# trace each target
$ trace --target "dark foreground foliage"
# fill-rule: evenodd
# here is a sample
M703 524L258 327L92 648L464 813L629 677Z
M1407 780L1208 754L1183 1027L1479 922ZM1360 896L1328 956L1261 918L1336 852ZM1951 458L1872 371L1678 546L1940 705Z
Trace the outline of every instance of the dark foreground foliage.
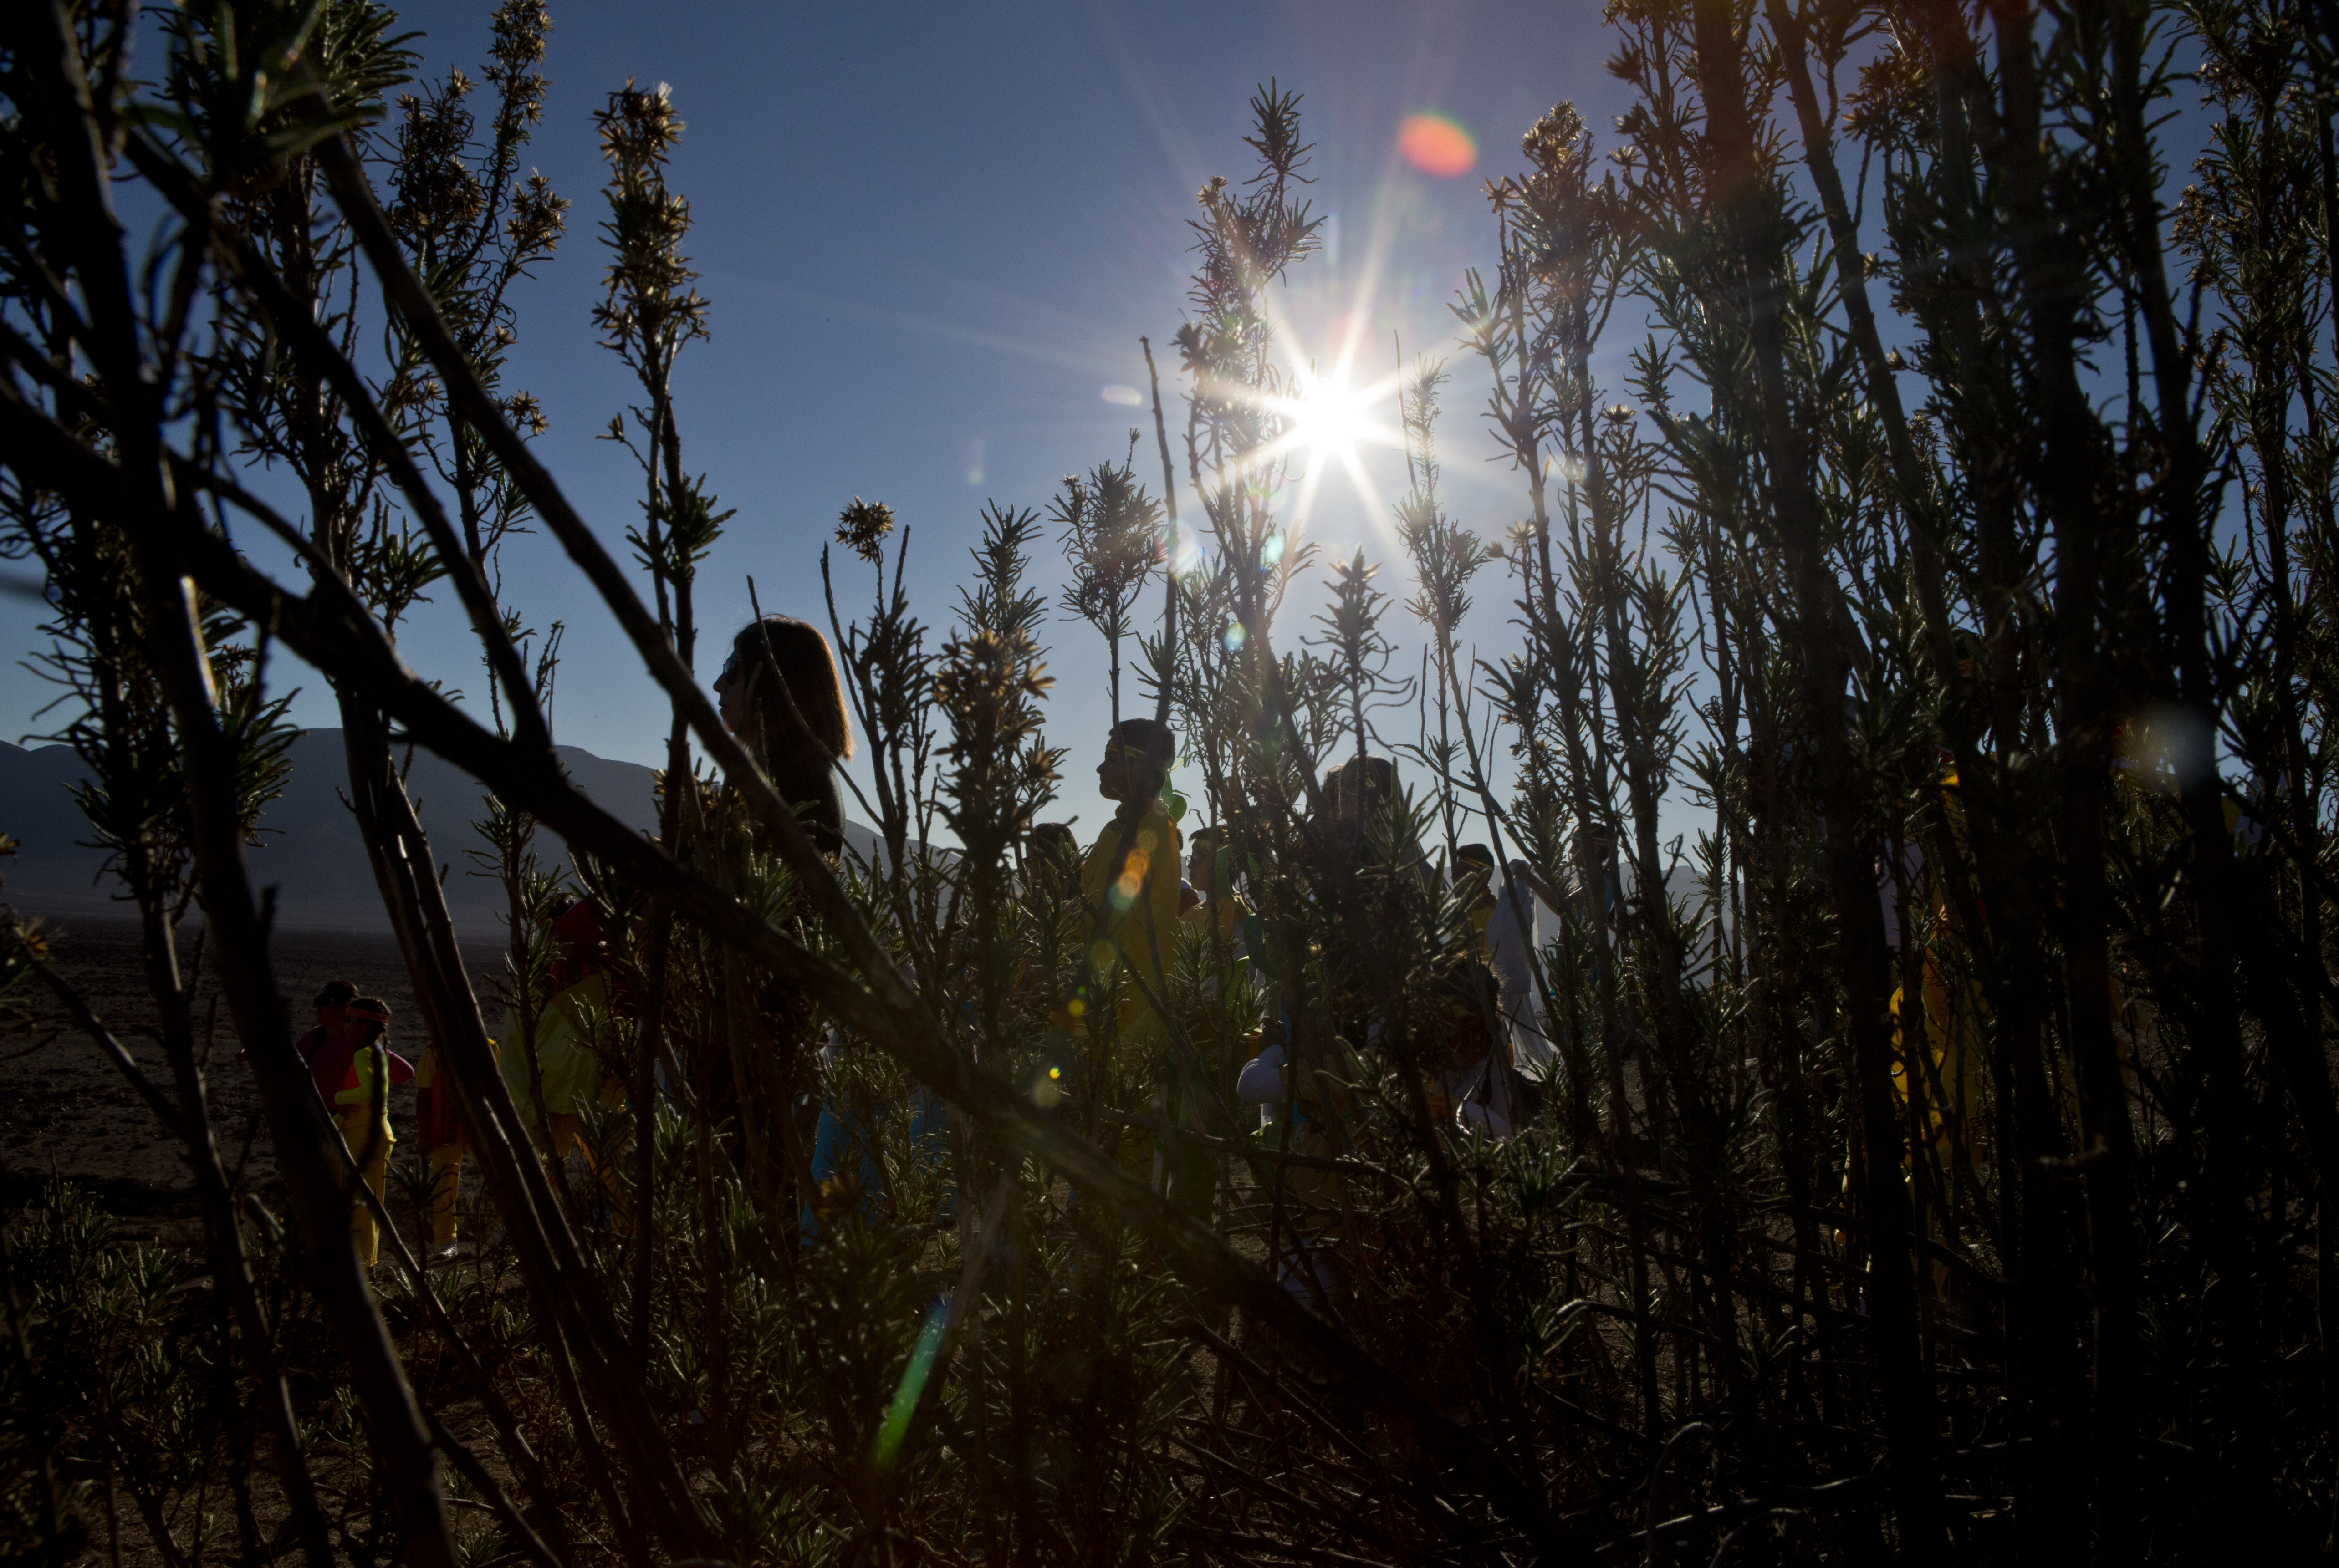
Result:
M539 1562L2298 1562L2333 1547L2339 1123L2331 1075L2335 360L2332 15L2287 4L1615 2L1606 17L1635 106L1606 145L1559 104L1488 191L1501 260L1458 298L1462 360L1407 373L1401 561L1335 563L1312 626L1278 618L1313 559L1281 506L1298 386L1274 338L1275 285L1314 248L1297 97L1261 91L1250 174L1201 192L1189 315L1175 341L1187 414L1069 480L1051 514L994 506L947 636L917 618L891 509L856 498L838 523L833 626L884 854L827 859L701 691L695 574L730 515L692 474L670 391L676 358L708 329L668 164L683 127L664 89L608 96L601 334L636 388L610 430L641 462L633 566L611 559L529 453L537 405L506 380L514 283L562 242L569 208L525 166L550 17L507 0L480 78L415 84L391 15L366 0L184 7L133 62L134 5L0 9L0 453L6 550L45 574L65 735L89 764L88 818L140 916L168 1085L149 1082L83 1010L191 1160L204 1227L201 1253L123 1249L69 1188L5 1218L0 1546L25 1560ZM396 1167L377 1274L351 1248L350 1161L300 1066L242 847L283 773L279 646L331 680L373 868L475 1159L472 1257L422 1270L427 1171ZM1049 735L1031 553L1054 526L1074 575L1063 606L1105 643L1113 708L1174 725L1242 918L1121 954L1039 823L1075 737ZM502 595L503 553L531 535L583 570L674 705L657 837L633 835L568 786L548 748L560 633ZM1466 838L1532 867L1556 905L1533 977L1550 1043L1509 1092L1515 1136L1478 1136L1442 1097L1475 1008ZM550 924L578 892L600 916L615 999L586 1021L607 1085L575 1164L539 1160L490 1038L535 1046L562 957ZM1516 468L1519 520L1490 530L1447 514L1437 492L1440 399L1468 384ZM205 1110L205 1067L256 1074L285 1185L261 1196L228 1180ZM459 603L480 642L479 696L459 707L400 663L400 622L425 593ZM478 846L426 843L397 765L410 745L439 750L494 788ZM504 972L466 973L436 869L468 852L510 892ZM2216 131L2174 210L2163 207L2170 104L2203 94ZM817 1187L806 1155L817 1100L872 1147L864 1177ZM1268 1129L1232 1090L1243 1061L1278 1045L1292 1063ZM1109 833L1100 889L1146 877L1136 814ZM70 993L16 926L0 980ZM298 553L305 582L271 580L234 547L266 535ZM1473 600L1508 605L1506 647L1456 646ZM215 1001L250 1067L209 1054ZM1366 757L1396 754L1396 790L1362 790ZM127 236L123 184L164 220Z

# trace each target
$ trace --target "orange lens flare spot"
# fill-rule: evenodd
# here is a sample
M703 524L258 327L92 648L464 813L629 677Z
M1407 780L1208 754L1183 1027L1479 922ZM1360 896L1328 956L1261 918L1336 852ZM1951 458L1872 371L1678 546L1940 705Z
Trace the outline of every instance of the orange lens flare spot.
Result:
M1475 163L1476 150L1473 137L1451 118L1437 113L1417 113L1406 117L1399 127L1398 148L1401 154L1418 170L1440 179L1455 178L1469 172Z

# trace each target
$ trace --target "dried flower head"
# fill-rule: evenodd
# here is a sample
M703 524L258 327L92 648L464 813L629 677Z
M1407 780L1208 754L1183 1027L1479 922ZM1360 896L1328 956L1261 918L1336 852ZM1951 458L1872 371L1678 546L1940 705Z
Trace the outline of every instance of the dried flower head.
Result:
M953 736L946 750L952 763L946 818L971 851L991 861L1028 829L1033 813L1052 797L1061 754L1040 741L1041 705L1052 684L1028 635L1019 629L1005 635L979 627L947 644L933 689L936 705L949 715Z
M505 413L513 425L532 437L543 435L548 427L548 421L537 397L532 393L519 392L504 399Z
M944 666L935 683L936 702L958 722L962 739L952 746L952 755L963 757L972 738L977 735L1021 742L1036 732L1036 715L1023 705L1044 697L1052 682L1028 636L1019 631L1003 636L979 628L945 645Z
M491 63L483 74L503 93L515 113L531 125L539 123L547 89L546 80L538 67L542 64L552 21L546 0L506 0L492 16Z
M834 538L870 564L878 564L882 558L883 540L893 532L897 523L892 508L882 502L866 502L857 496L841 511Z
M428 265L434 261L440 247L454 244L487 205L488 196L469 162L477 122L467 103L473 85L460 70L450 71L443 87L401 95L389 215L393 224Z
M1068 475L1051 511L1062 529L1061 541L1071 578L1065 591L1065 606L1110 636L1120 635L1135 599L1165 559L1161 507L1135 478L1130 463L1101 464L1087 476Z
M630 81L593 114L605 160L611 172L606 193L610 215L602 226L613 258L606 276L606 300L595 311L596 322L607 333L607 343L647 369L654 377L661 376L684 340L706 335L705 316L708 302L691 287L697 276L681 248L692 222L688 200L671 192L666 183L667 164L685 128L664 83L646 92Z
M530 257L549 253L564 232L568 201L554 192L545 176L533 170L525 182L515 186L511 192L510 214L505 225L507 242L516 255Z
M1546 173L1557 173L1571 161L1589 155L1590 147L1584 121L1571 102L1562 101L1537 119L1522 138L1522 151L1538 169Z

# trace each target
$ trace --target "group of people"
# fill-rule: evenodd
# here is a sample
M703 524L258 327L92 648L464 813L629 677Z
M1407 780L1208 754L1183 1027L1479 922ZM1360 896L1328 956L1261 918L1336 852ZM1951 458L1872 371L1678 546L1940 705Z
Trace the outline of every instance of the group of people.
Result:
M390 1009L380 998L361 994L346 980L332 980L321 988L312 1001L314 1025L299 1038L296 1048L349 1152L355 1175L379 1203L383 1195L385 1172L395 1140L390 1116L390 1089L415 1079L417 1070L388 1046ZM379 1243L374 1207L360 1199L351 1208L350 1236L359 1257L370 1270L375 1264Z
M1084 852L1066 824L1041 823L1031 836L1032 875L1055 890L1079 976L1049 1009L1066 1048L1038 1089L1061 1100L1079 1075L1074 1039L1110 1039L1117 1060L1143 1064L1154 1078L1152 1135L1123 1139L1123 1159L1176 1197L1206 1198L1211 1165L1166 1129L1201 1127L1199 1108L1214 1094L1258 1107L1263 1124L1288 1111L1296 1146L1312 1146L1331 1107L1312 1074L1289 1071L1289 1007L1274 978L1258 918L1242 898L1232 839L1224 827L1204 827L1183 839L1167 784L1178 747L1170 727L1151 718L1129 718L1111 729L1096 771L1099 792L1117 809ZM1543 1054L1531 971L1536 902L1564 907L1551 889L1516 861L1502 892L1495 889L1495 857L1482 845L1463 846L1447 870L1470 906L1474 947L1443 981L1451 1019L1427 1087L1438 1113L1466 1133L1506 1138L1517 1119L1515 1064ZM834 654L817 628L787 616L767 615L735 634L714 688L722 719L794 806L817 850L834 860L844 849L838 766L853 750ZM621 1087L602 1068L601 1031L628 1003L593 907L580 900L554 924L551 964L528 1010L506 1012L498 1060L519 1119L549 1162L587 1144L581 1135L593 1108L622 1105ZM430 1178L431 1247L442 1255L460 1248L457 1200L466 1141L462 1119L429 1049L413 1068L388 1047L389 1008L338 981L317 994L315 1025L300 1045L366 1186L379 1198L391 1146L389 1089L412 1080ZM1202 984L1220 1017L1209 1055L1231 1075L1214 1088L1185 1080L1198 1058L1174 1043L1171 976L1180 932L1205 934L1219 961ZM822 1105L816 1132L804 1140L815 1188L860 1188L871 1163L849 1117ZM1325 776L1328 808L1354 843L1367 816L1395 795L1394 769L1387 758L1358 756ZM372 1205L353 1208L352 1236L370 1267L377 1251Z
M1307 961L1303 952L1276 953L1237 873L1236 836L1225 826L1203 826L1183 843L1167 785L1176 738L1156 719L1124 720L1110 733L1097 771L1099 792L1118 809L1079 861L1078 896L1067 901L1079 977L1054 1019L1068 1060L1080 1061L1079 1041L1110 1040L1120 1099L1143 1105L1145 1118L1099 1119L1125 1167L1173 1201L1207 1219L1219 1192L1227 1132L1300 1161L1289 1170L1277 1270L1295 1295L1339 1287L1342 1207L1327 1169L1362 1131L1355 1087L1370 1076L1357 1052L1395 1044L1393 1016L1322 1017L1312 1031L1295 1027L1295 1011L1310 1006L1282 983L1275 959ZM1518 1065L1545 1056L1533 971L1537 905L1564 911L1562 896L1522 863L1510 863L1508 885L1496 886L1496 856L1484 844L1459 845L1441 874L1416 845L1394 843L1395 769L1386 757L1358 756L1327 773L1320 792L1325 812L1302 834L1336 885L1338 864L1417 889L1425 913L1450 895L1468 912L1466 941L1426 965L1428 990L1396 1007L1410 1035L1394 1059L1410 1062L1428 1116L1460 1137L1511 1137L1532 1091ZM1044 823L1033 835L1042 863L1072 853L1068 828ZM1182 933L1189 947L1185 991L1172 986ZM1229 1099L1256 1119L1227 1128L1222 1109ZM1042 901L1061 880L1040 876L1031 884ZM1195 981L1194 939L1206 950ZM1423 954L1413 952L1405 966L1417 975ZM1319 886L1302 900L1337 896ZM1062 1098L1051 1082L1041 1103ZM1320 932L1287 936L1306 945Z
M378 1262L380 1239L375 1212L385 1197L387 1169L397 1140L390 1114L390 1090L411 1083L415 1090L415 1128L428 1167L430 1247L436 1257L451 1257L464 1249L458 1210L461 1166L469 1147L461 1116L431 1043L411 1063L390 1045L391 1009L379 997L361 995L347 979L327 981L312 998L313 1025L296 1040L297 1050L349 1152L352 1176L350 1236L359 1258L370 1271ZM602 1070L597 1035L611 997L611 973L591 905L579 901L554 924L554 956L542 1000L528 1021L508 1010L498 1045L498 1062L523 1127L550 1162L561 1160L574 1146L593 1164L594 1150L582 1134L589 1106L615 1104L614 1086ZM355 1188L360 1183L373 1197L370 1204Z

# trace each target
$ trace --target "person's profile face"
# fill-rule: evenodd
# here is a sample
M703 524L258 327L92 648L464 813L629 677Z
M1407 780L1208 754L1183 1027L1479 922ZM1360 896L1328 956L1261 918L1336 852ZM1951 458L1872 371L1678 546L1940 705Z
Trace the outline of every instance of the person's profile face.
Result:
M717 678L713 688L717 699L718 715L725 729L735 736L742 736L746 718L746 706L744 696L745 682L739 677L735 662L726 665Z
M1136 765L1131 748L1117 739L1109 739L1097 770L1099 794L1105 799L1119 803L1131 799L1135 792L1134 779Z

